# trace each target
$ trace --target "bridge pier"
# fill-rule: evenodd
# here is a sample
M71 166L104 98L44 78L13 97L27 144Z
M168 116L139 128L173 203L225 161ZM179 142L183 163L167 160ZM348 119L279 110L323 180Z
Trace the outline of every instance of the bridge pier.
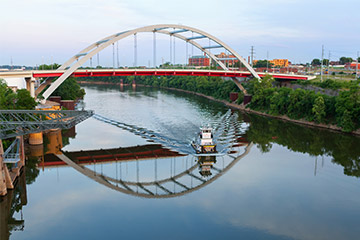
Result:
M26 88L30 93L31 97L35 98L35 86L36 78L32 77L27 77L26 79L25 77L26 84Z
M7 167L3 161L4 159L4 153L2 141L0 138L0 196L5 196L7 193L6 173Z

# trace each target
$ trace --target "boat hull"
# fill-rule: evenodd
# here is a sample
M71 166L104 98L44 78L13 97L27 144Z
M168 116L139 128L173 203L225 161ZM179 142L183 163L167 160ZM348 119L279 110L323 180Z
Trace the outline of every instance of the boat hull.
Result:
M218 152L216 150L216 145L200 145L193 143L192 142L192 147L193 147L197 154L204 153L202 154L210 153L214 153Z

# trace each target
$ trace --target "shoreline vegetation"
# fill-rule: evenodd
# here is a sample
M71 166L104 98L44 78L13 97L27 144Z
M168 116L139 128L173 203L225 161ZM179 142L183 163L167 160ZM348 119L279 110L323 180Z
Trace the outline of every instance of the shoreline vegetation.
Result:
M244 112L282 120L308 126L314 128L320 128L338 132L360 135L360 114L360 107L357 103L360 99L359 87L356 82L350 90L340 91L339 96L329 96L312 91L300 89L293 90L285 87L281 88L273 87L274 80L270 77L266 78L259 84L254 81L243 84L248 92L252 93L253 97L251 102L245 106L243 102L244 95L240 91L238 100L234 102L229 102L229 96L230 92L239 92L239 90L233 82L214 77L189 77L194 80L179 82L182 80L171 77L150 77L137 77L136 82L136 86L155 87L176 91L179 91L200 96L210 100L220 102L227 106ZM135 79L132 75L128 77L107 77L89 78L77 82L81 84L112 85L120 85L120 79L123 79L123 86L130 85ZM280 99L281 94L295 98L295 102L293 107L297 108L298 112L293 111L293 116L290 117L287 111L281 111L281 108L289 108L290 99ZM279 108L271 106L271 97L281 104ZM355 113L350 114L348 108L354 108ZM302 103L302 98L307 100L307 104ZM197 91L187 90L195 87ZM299 115L299 109L301 112L304 116ZM340 119L336 114L341 115ZM350 125L346 122L350 121ZM341 104L345 105L343 108Z

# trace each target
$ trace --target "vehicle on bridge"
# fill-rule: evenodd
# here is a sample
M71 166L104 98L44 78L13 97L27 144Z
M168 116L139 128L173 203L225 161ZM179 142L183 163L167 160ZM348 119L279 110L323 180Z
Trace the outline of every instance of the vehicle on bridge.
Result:
M204 154L216 153L216 145L213 140L213 129L210 127L203 127L201 128L200 129L199 138L191 143L192 146L195 150L197 154L199 154L206 153Z

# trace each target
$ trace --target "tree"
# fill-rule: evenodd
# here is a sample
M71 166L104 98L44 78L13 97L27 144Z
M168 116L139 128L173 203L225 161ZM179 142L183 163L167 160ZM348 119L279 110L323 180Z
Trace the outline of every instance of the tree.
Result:
M39 65L38 69L43 70L54 70L59 68L60 66L59 64L55 63L53 64L47 65L45 64Z
M340 60L340 64L343 64L341 65L348 63L350 63L354 60L350 57L341 57Z
M16 95L15 105L16 109L27 110L33 110L37 104L35 100L35 99L30 96L30 92L25 89L19 89L21 90L17 90Z
M323 59L323 63L322 64L326 66L329 64L329 59Z
M321 63L320 59L313 59L311 63L312 66L317 66L321 65Z
M0 109L14 109L15 105L15 101L16 95L10 88L9 89L6 83L3 79L0 79Z
M315 121L319 123L322 122L326 114L325 109L325 104L324 99L320 94L315 100L312 110L313 114L314 112L315 118L314 116Z
M84 89L81 89L79 84L78 84L74 78L67 78L52 94L52 96L62 96L60 97L64 100L75 100L79 98L82 98L85 94L85 93Z
M258 68L265 67L272 67L274 64L266 60L259 60L255 63L254 67Z

